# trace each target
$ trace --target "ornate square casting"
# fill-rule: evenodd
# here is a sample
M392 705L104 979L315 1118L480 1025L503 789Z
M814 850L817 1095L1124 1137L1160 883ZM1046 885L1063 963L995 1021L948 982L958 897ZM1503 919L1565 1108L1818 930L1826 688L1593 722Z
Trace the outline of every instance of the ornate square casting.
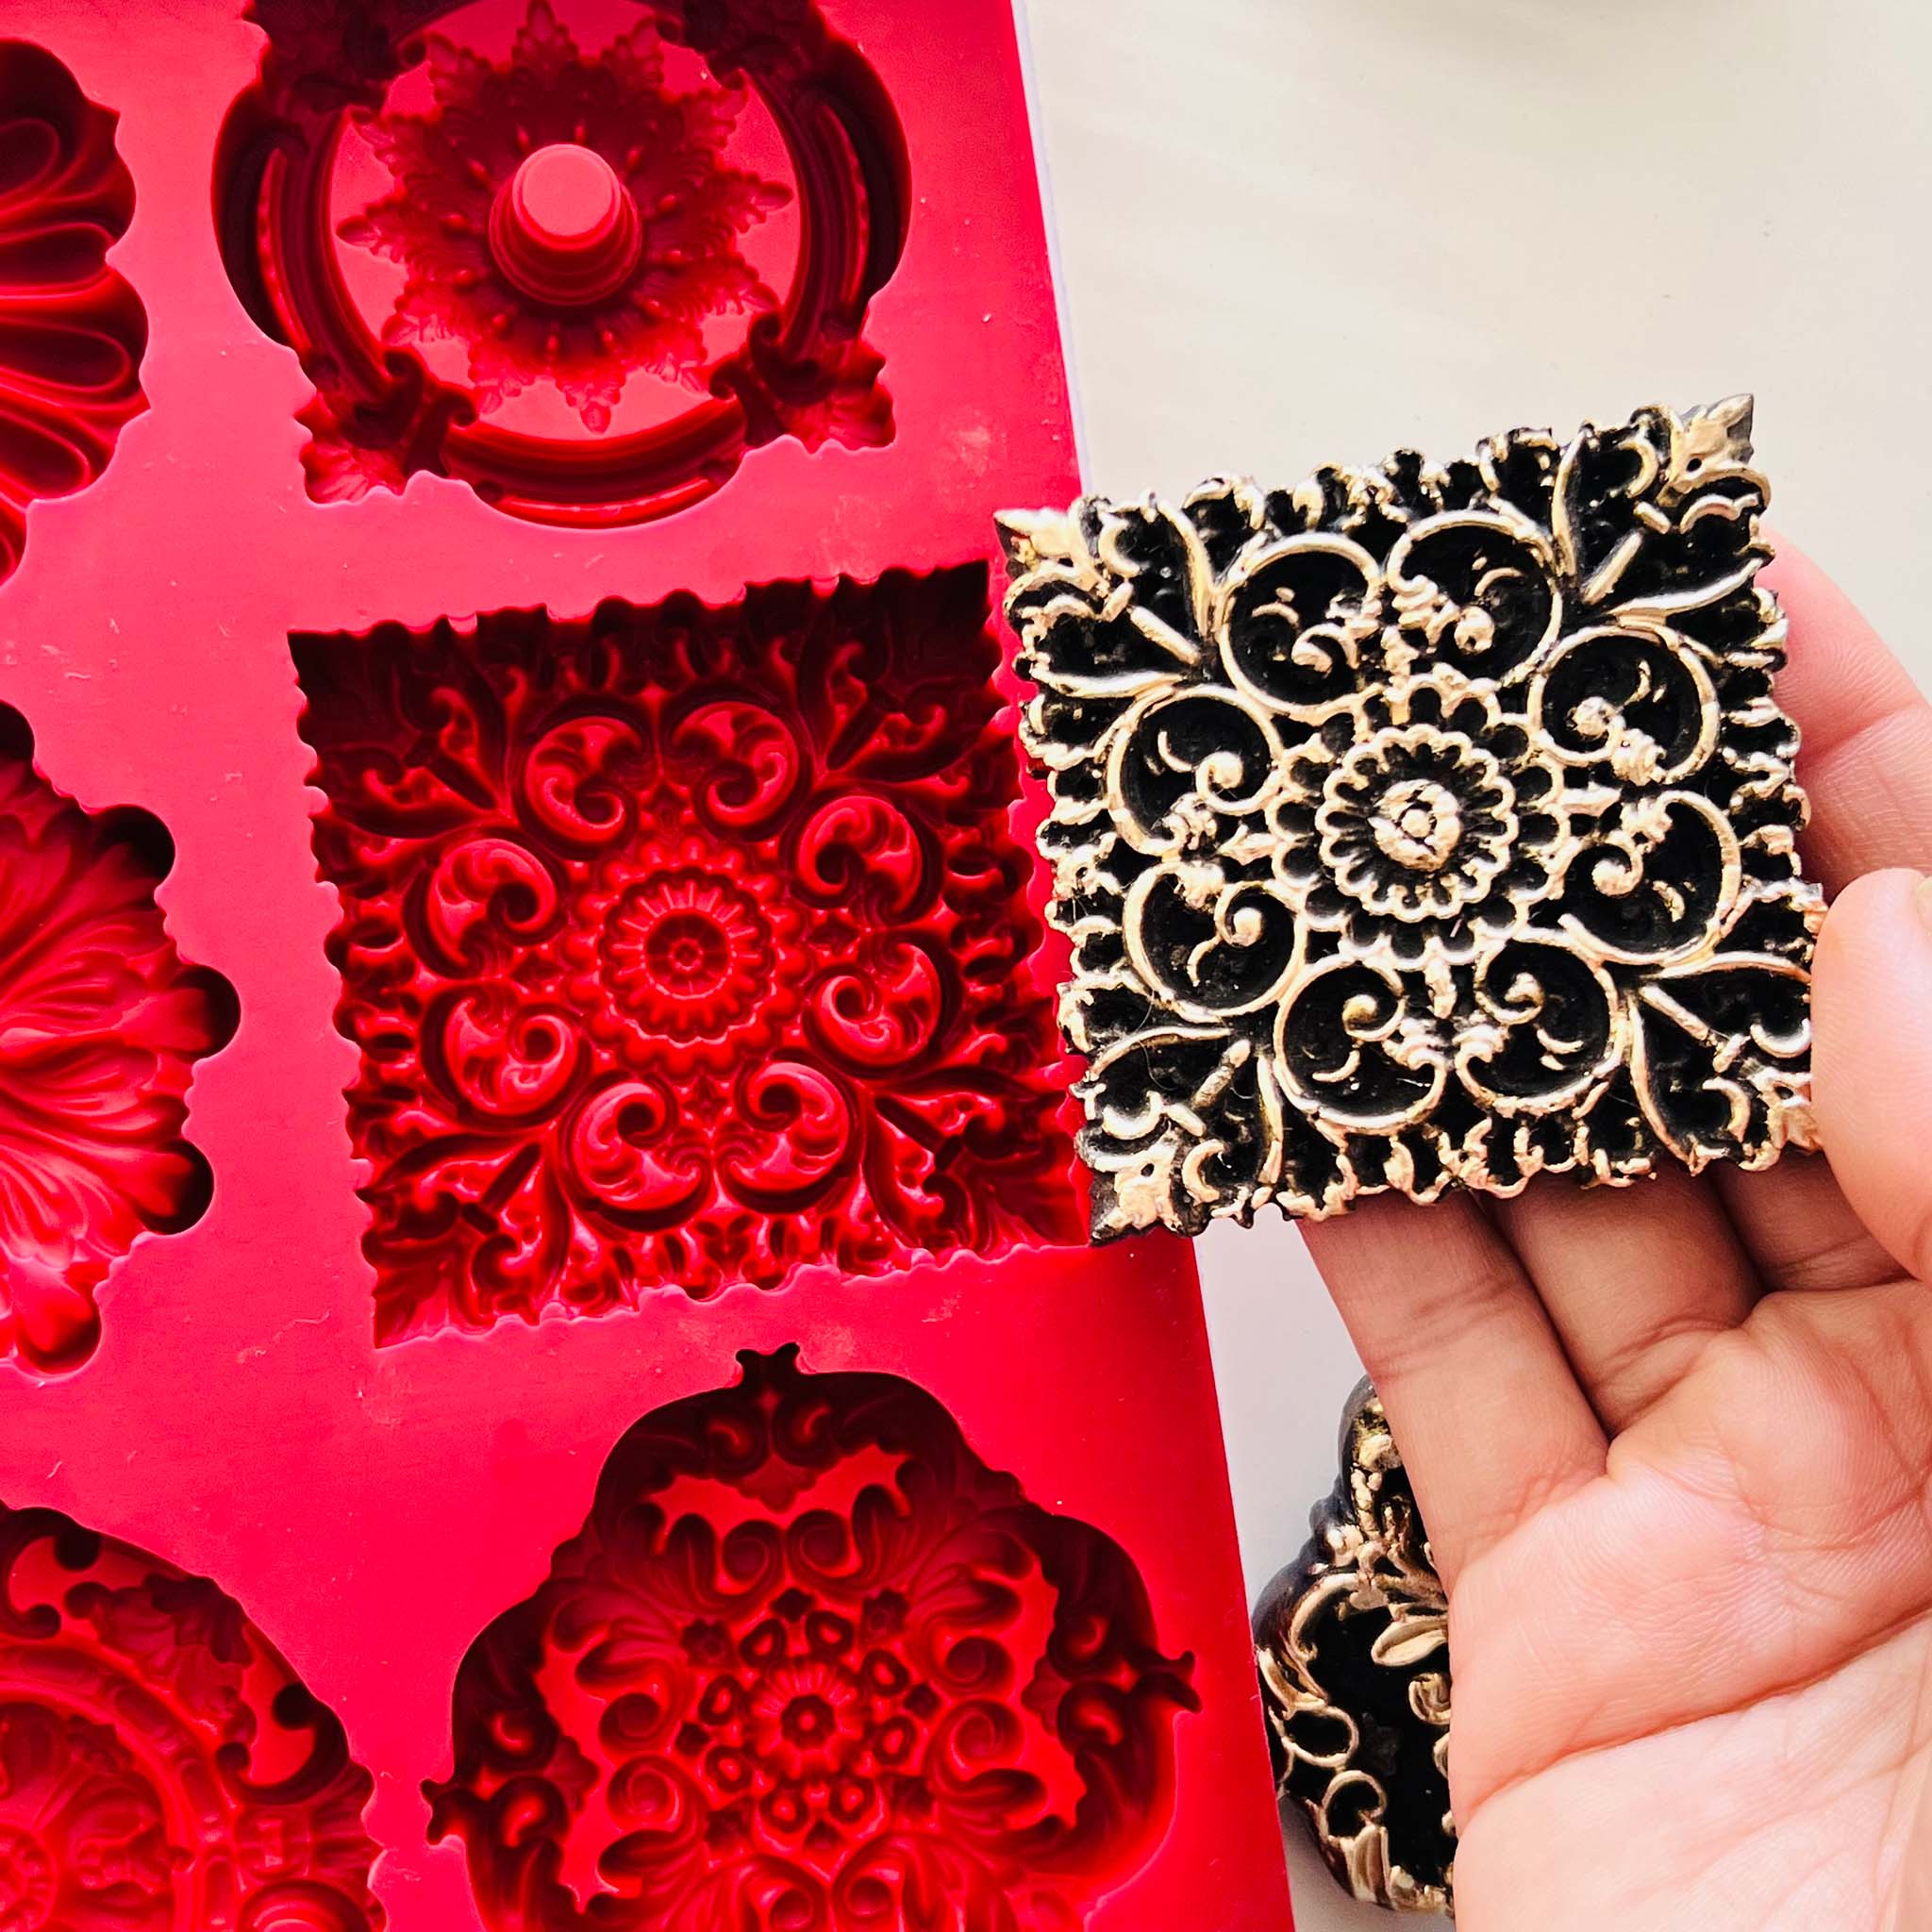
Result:
M1096 1238L1163 1224L1188 1234L1274 1202L1292 1216L1324 1216L1385 1189L1428 1202L1455 1184L1511 1194L1541 1169L1624 1183L1658 1159L1767 1165L1787 1142L1810 1145L1808 972L1822 896L1799 873L1795 728L1773 697L1786 633L1774 596L1756 584L1768 485L1752 462L1748 397L1680 415L1652 407L1613 430L1513 431L1443 468L1406 452L1374 470L1326 468L1290 492L1214 480L1176 507L1087 498L1067 513L1005 517L1022 671L1039 685L1023 733L1054 794L1041 841L1055 872L1055 920L1074 943L1061 1026L1090 1065L1082 1084Z

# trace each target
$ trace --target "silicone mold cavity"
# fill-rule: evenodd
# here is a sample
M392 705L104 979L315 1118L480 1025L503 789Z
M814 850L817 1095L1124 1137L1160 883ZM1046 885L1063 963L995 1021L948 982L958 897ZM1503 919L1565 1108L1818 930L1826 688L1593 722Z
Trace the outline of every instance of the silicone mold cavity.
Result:
M301 416L313 437L303 457L311 495L329 502L402 486L418 470L465 479L496 507L541 521L619 525L668 514L722 488L749 451L782 437L860 449L891 440L891 406L861 332L870 301L898 266L910 203L905 137L878 77L807 0L756 0L727 8L675 0L642 7L582 0L578 33L544 0L521 8L420 0L256 1L250 13L269 34L259 79L231 110L217 168L217 220L230 279L259 327L296 349L317 392ZM764 274L745 256L745 237L795 200L793 258ZM531 389L549 392L549 412L505 408ZM368 274L368 255L395 263L400 286ZM656 405L617 412L657 378ZM765 142L747 141L753 105Z
M350 1757L341 1724L308 1692L235 1602L213 1584L91 1531L52 1510L0 1507L0 1926L18 1932L376 1932L386 1922L367 1885L376 1849L360 1825L374 1781Z
M114 146L115 114L88 101L68 69L49 52L25 42L0 41L0 580L16 569L25 543L26 508L35 499L71 494L92 483L106 468L122 427L146 407L138 377L148 332L143 306L127 281L105 264L106 250L126 231L134 208L134 182Z
M887 1374L806 1374L791 1349L744 1357L739 1384L659 1408L630 1429L606 1463L589 1522L557 1552L545 1583L480 1635L457 1677L454 1774L432 1787L432 1837L462 1840L479 1908L491 1932L707 1932L728 1924L822 1927L826 1932L1068 1932L1158 1843L1171 1809L1175 1714L1196 1708L1191 1658L1162 1654L1143 1583L1128 1555L1097 1529L1042 1509L976 1458L947 1411L912 1383Z
M211 1199L212 1174L203 1156L182 1137L193 1064L229 1041L239 1017L234 990L215 972L185 965L168 934L154 894L173 866L173 842L157 818L132 808L89 814L50 786L34 768L31 733L19 712L0 705L0 1356L37 1373L71 1370L92 1354L100 1337L95 1291L142 1232L176 1233L197 1222Z
M608 602L584 622L510 611L416 635L391 625L361 638L296 638L293 648L323 793L314 846L344 908L330 949L344 981L337 1023L363 1056L349 1111L355 1151L368 1162L378 1337L620 1307L660 1286L702 1296L736 1280L772 1288L807 1261L874 1274L930 1255L1079 1237L1071 1145L1058 1126L1051 1008L1026 970L1041 931L1024 898L1029 863L1006 826L1019 780L1011 740L999 728L983 566L862 584L762 586L723 609L683 596L648 609Z

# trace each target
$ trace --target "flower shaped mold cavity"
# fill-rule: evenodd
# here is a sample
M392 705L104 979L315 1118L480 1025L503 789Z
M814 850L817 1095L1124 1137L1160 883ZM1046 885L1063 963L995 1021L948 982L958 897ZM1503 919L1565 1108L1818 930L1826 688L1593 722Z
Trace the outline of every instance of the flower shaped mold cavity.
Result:
M341 1724L307 1691L235 1602L216 1587L46 1510L0 1507L0 1927L25 1932L376 1932L386 1922L368 1887L376 1849L361 1826L374 1780L351 1759Z
M675 1403L640 1421L610 1455L584 1529L556 1552L546 1582L481 1633L457 1676L454 1773L430 1788L433 1836L461 1839L481 1918L493 1932L706 1932L729 1924L812 1927L827 1932L1072 1932L1158 1845L1172 1807L1175 1713L1196 1708L1191 1660L1161 1652L1145 1588L1128 1555L1095 1528L1046 1511L976 1457L943 1407L911 1383L878 1374L806 1374L790 1350L745 1357L739 1385Z
M0 580L16 569L25 546L27 506L36 499L71 494L92 483L106 468L122 427L146 407L138 377L147 336L146 313L131 287L105 262L106 252L126 231L134 208L134 184L113 143L117 115L88 101L65 65L39 46L0 40Z
M618 1307L660 1286L701 1296L735 1280L771 1287L807 1261L874 1274L924 1256L1079 1237L1074 1153L1057 1124L1052 1014L1028 968L1042 933L1025 903L1029 860L1006 829L1020 774L1010 741L997 726L986 571L976 567L865 584L765 586L722 610L682 597L647 610L609 602L582 623L510 611L417 636L391 625L360 639L298 638L294 651L324 794L315 850L344 908L331 950L344 978L338 1024L363 1055L349 1118L358 1154L368 1161L379 1334Z
M52 789L34 768L31 737L20 713L0 706L0 1354L37 1373L69 1370L87 1358L100 1339L95 1294L109 1270L143 1232L176 1233L200 1219L212 1194L208 1163L182 1136L194 1062L226 1043L238 1023L234 990L215 972L185 965L166 931L155 891L173 866L173 843L158 820L135 808L89 813Z
M1179 505L1084 500L1068 514L1008 517L1009 612L1039 691L1023 728L1055 797L1041 841L1056 873L1055 919L1074 943L1062 1026L1088 1064L1082 1151L1095 1174L1094 1230L1107 1237L1162 1222L1187 1233L1274 1202L1293 1215L1323 1215L1389 1188L1428 1201L1455 1183L1511 1193L1541 1169L1624 1182L1666 1158L1764 1166L1789 1142L1808 1146L1808 970L1822 898L1798 874L1797 734L1772 693L1785 630L1774 597L1756 586L1767 485L1751 461L1747 400L1684 414L1647 408L1615 430L1501 435L1445 469L1406 453L1377 470L1324 470L1290 492L1216 481Z
M537 0L520 16L455 0L257 0L251 11L270 35L260 79L231 110L218 166L217 205L230 278L261 328L297 348L317 392L302 416L313 438L303 457L312 495L333 501L402 486L419 469L465 479L497 507L546 522L620 524L667 514L719 489L751 450L780 438L864 448L891 441L893 421L877 358L860 339L869 302L897 266L909 203L904 136L872 69L802 0L558 8Z
M407 275L383 338L391 345L452 339L461 343L479 410L488 415L533 381L550 380L589 429L605 430L629 374L643 370L701 391L707 369L705 324L715 315L774 310L776 301L739 251L740 238L790 198L785 188L722 161L745 97L708 84L683 93L666 84L663 43L648 12L596 58L586 58L548 7L538 0L505 62L491 62L436 36L427 42L432 103L423 113L391 112L369 124L369 136L395 185L340 230L343 239L397 261Z

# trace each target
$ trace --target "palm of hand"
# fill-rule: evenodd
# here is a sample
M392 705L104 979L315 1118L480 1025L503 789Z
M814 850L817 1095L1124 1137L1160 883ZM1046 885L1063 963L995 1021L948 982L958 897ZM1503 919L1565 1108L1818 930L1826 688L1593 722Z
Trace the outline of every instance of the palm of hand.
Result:
M1894 1280L1861 1289L1777 1295L1701 1350L1681 1380L1612 1442L1607 1474L1533 1514L1461 1573L1453 1620L1457 1804L1469 1811L1457 1869L1465 1924L1539 1932L1568 1924L1776 1932L1788 1927L1915 1929L1928 1921L1907 1911L1907 1872L1932 1868L1932 1824L1919 1816L1932 1734L1932 1301L1919 1283Z
M1388 1407L1451 1592L1457 1916L1472 1931L1922 1932L1932 1920L1932 1043L1917 1017L1932 1011L1932 909L1894 873L1844 891L1824 928L1816 982L1818 1114L1831 1160L1790 1160L1763 1176L1669 1174L1635 1194L1536 1184L1515 1202L1452 1201L1425 1210L1384 1199L1309 1231L1310 1243ZM1794 644L1783 696L1807 730L1812 867L1831 891L1876 866L1932 862L1932 710L1841 598L1801 562L1782 572Z

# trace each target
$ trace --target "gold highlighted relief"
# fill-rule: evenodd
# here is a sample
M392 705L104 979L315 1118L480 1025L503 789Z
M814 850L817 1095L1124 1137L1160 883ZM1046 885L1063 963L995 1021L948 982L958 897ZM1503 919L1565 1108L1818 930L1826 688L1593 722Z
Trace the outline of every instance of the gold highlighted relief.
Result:
M1354 1896L1405 1912L1450 1912L1456 1837L1446 1781L1452 1700L1446 1599L1400 1456L1377 1394L1364 1382L1352 1400L1342 1429L1341 1480L1313 1516L1313 1536L1298 1561L1272 1583L1255 1616L1257 1653L1281 1798L1304 1811L1329 1868Z
M1275 1204L1291 1216L1324 1216L1380 1190L1430 1201L1456 1184L1511 1194L1541 1170L1626 1183L1664 1161L1766 1166L1788 1144L1810 1146L1808 971L1823 900L1798 870L1797 732L1773 692L1786 631L1774 596L1757 584L1768 483L1753 463L1746 397L1680 414L1651 407L1611 430L1505 433L1444 467L1407 452L1374 469L1326 468L1290 491L1220 479L1176 504L1085 499L1067 512L1004 516L1021 671L1038 685L1022 733L1053 794L1041 842L1054 871L1054 917L1074 948L1060 1024L1088 1066L1081 1086L1096 1239L1162 1224L1186 1233Z

